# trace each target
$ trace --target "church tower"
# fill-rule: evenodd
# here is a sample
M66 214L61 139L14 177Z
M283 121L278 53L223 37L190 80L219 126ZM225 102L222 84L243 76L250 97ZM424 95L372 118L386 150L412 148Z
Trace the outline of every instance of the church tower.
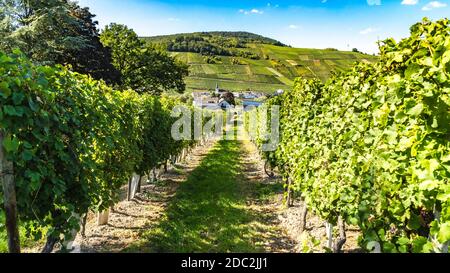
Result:
M218 83L216 83L215 93L218 94L220 93L220 89Z

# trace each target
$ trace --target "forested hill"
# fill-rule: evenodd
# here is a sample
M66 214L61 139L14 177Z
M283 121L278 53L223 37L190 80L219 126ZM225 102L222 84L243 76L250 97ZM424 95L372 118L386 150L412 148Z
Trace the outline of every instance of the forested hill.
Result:
M255 43L268 44L280 46L286 46L286 45L277 40L260 35L248 32L240 31L234 32L228 31L214 31L212 32L206 32L184 33L179 34L167 35L148 37L142 37L147 41L159 43L166 43L188 41L206 41L212 44L220 45L226 47L238 47L240 46L245 47L245 44L250 43Z
M340 51L332 48L326 49L311 49L293 48L273 39L246 32L198 32L200 33L181 34L140 38L146 41L160 46L169 51L174 56L189 65L190 75L186 80L188 90L193 91L213 90L218 83L222 88L234 91L244 91L248 90L268 92L273 92L278 89L290 89L296 77L318 78L324 81L330 77L334 72L342 72L347 70L356 62L374 62L376 57L358 52Z
M249 44L264 44L282 46L287 46L278 41L259 35L247 32L206 32L188 33L162 36L148 37L141 38L152 43L158 44L169 51L176 52L189 52L198 53L207 56L231 56L255 59L259 59L259 56L247 50Z

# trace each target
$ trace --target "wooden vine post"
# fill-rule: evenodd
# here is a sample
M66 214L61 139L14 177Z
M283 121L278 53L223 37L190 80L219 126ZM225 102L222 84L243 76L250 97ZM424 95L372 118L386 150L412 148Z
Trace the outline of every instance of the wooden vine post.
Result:
M308 208L305 200L301 211L300 226L300 233L303 233L306 228L307 216L308 212Z
M337 225L339 229L339 237L334 242L333 238L333 231L334 227L333 224L327 222L325 223L327 239L327 248L331 250L335 253L340 253L342 252L342 248L346 242L347 238L346 236L345 223L343 217L339 216Z
M164 163L164 173L167 173L168 171L168 160L165 160Z
M287 189L286 195L287 193L286 202L286 206L287 208L292 207L292 192L291 190L292 182L291 178L288 178Z
M128 186L127 197L127 201L131 201L132 197L132 177L130 177L128 181Z
M152 172L151 174L152 176L152 180L151 178L152 183L156 183L158 179L157 177L156 168L153 168L151 172Z
M15 185L14 179L13 168L13 163L6 160L6 152L3 146L3 141L4 137L2 129L0 132L0 178L2 183L4 198L4 204L6 220L6 227L8 238L8 247L10 253L20 253L20 240L18 228L18 222L17 205Z
M130 177L130 178L128 182L128 186L127 201L131 201L135 196L137 192L138 194L140 191L141 183L141 179L144 177L135 173Z
M336 253L340 253L342 252L342 248L346 242L347 240L346 233L346 229L345 222L342 216L339 216L338 221L339 234L339 238L336 241L333 246L333 252Z
M102 226L107 225L109 221L110 209L107 209L107 210L99 212L98 213L97 225L100 226Z
M331 223L327 222L325 223L326 233L327 241L327 245L326 245L328 249L333 250L333 225Z

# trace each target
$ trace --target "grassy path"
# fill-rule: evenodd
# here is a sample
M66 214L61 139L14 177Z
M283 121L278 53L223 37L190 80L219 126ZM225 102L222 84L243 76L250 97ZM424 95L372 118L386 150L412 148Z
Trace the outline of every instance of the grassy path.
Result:
M141 235L141 240L128 249L129 251L182 253L203 252L263 252L267 251L286 252L292 247L279 228L273 214L268 211L260 201L273 194L279 194L280 187L272 184L262 184L245 174L251 163L244 160L246 153L243 143L235 141L219 141L198 167L192 171L185 182L181 184L161 220Z
M115 253L125 251L136 243L140 241L142 233L152 228L155 224L160 222L162 217L176 194L178 187L186 181L189 174L199 166L202 161L209 152L214 143L207 143L203 146L194 148L185 162L180 162L175 165L170 167L167 173L161 173L158 182L149 184L145 183L142 186L142 190L133 200L128 201L126 197L128 190L127 186L123 187L121 193L121 201L114 208L110 215L108 225L102 226L97 226L97 216L93 213L89 214L85 237L78 235L75 243L80 246L80 252L86 253Z

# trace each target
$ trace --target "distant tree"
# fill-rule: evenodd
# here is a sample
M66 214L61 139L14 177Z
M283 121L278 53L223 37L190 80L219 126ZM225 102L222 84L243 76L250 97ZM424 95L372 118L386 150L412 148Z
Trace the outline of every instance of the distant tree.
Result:
M142 42L134 31L123 25L117 24L109 24L101 34L101 41L104 46L111 48L112 52L112 63L121 72L121 84L118 86L122 89L126 89L130 88L140 93L145 93L160 94L165 91L171 90L175 90L180 93L184 92L185 88L184 78L188 75L188 66L171 57L165 52L161 50L156 46Z
M192 36L177 36L174 40L167 42L167 50L177 52L190 52L199 53L206 56L231 56L232 52L225 48L221 45L213 43L204 39L204 38L194 35Z
M138 36L133 30L129 29L124 25L116 24L111 24L103 30L100 36L101 43L105 46L111 49L112 59L112 63L116 69L118 69L122 75L122 84L132 85L126 81L130 81L132 77L138 75L133 75L140 67L140 58L142 54L143 42L140 41Z
M166 52L155 49L150 45L146 45L144 52L145 57L143 60L145 81L146 85L142 85L144 92L156 93L157 94L165 91L174 90L179 93L183 93L187 87L184 80L189 74L189 67L188 65L169 56Z
M13 1L9 0L3 0L0 4L0 35L1 39L0 40L0 49L6 50L4 49L8 48L12 44L10 40L10 35L13 31L14 30L12 18L11 13L13 9Z
M110 52L100 42L97 27L98 23L92 19L96 16L89 12L89 8L82 8L74 2L66 0L2 0L0 4L0 32L2 36L2 42L0 42L0 49L8 52L17 47L36 63L47 65L59 64L70 65L74 71L91 75L97 79L102 79L111 83L118 81L119 74L111 64Z
M232 55L250 59L257 60L261 59L261 57L255 53L250 52L248 51L238 50Z
M236 65L242 65L244 64L240 59L236 58L231 58L231 64Z
M76 36L70 35L69 31L62 35L63 28L72 29L76 24L76 18L69 15L69 4L67 1L59 0L39 1L33 0L28 1L22 0L5 0L1 2L4 15L10 23L9 27L11 31L7 34L8 44L4 45L3 50L10 50L13 48L18 47L36 62L47 64L51 64L56 62L58 52L65 52L66 49L76 49L84 45L85 41Z
M216 56L206 56L202 59L208 64L217 64L221 63L222 59L220 57Z
M237 106L236 105L235 98L234 94L230 92L228 92L224 93L221 97L223 99L231 105Z
M66 62L72 65L74 70L78 72L91 75L97 79L102 79L111 84L120 82L120 73L112 64L111 50L103 45L100 40L99 33L97 28L98 22L94 20L95 15L91 14L88 8L81 8L80 6L72 4L71 14L81 22L83 27L78 29L78 33L87 40L86 45L78 50L71 52L60 60L60 64Z
M359 53L359 50L357 48L353 48L352 51L352 52Z

